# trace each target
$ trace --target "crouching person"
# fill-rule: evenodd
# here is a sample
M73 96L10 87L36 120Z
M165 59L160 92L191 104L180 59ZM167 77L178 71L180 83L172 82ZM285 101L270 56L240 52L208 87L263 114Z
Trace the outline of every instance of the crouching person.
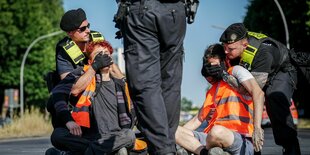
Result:
M263 131L260 126L262 115L262 111L264 100L264 94L251 74L245 69L240 66L236 66L229 68L226 73L225 56L223 46L219 44L215 44L210 46L205 52L203 66L217 64L221 66L224 70L223 74L227 73L226 75L210 76L206 75L204 71L204 66L202 69L202 74L212 86L207 92L204 104L197 115L183 126L179 126L176 132L176 143L187 150L196 154L222 154L245 155L250 155L254 154L253 144L256 151L258 151L262 148L263 142ZM247 93L241 94L233 88L240 83L247 91ZM201 132L195 131L205 120L208 126ZM235 79L238 83L229 83L231 79Z
M134 115L128 94L126 90L126 85L125 81L121 79L117 79L110 75L111 70L110 65L104 65L106 57L102 55L106 55L111 56L113 50L110 44L106 41L100 41L96 42L92 42L87 45L87 54L89 57L89 65L85 65L81 71L82 73L71 73L59 84L61 87L61 83L66 83L66 78L72 77L70 82L75 81L80 76L77 74L82 74L91 68L97 72L96 76L93 77L91 82L82 93L83 94L66 93L61 96L58 92L55 99L55 94L49 103L48 108L54 118L59 125L54 125L55 121L53 120L54 130L51 136L51 142L56 148L63 151L67 151L75 155L85 154L89 155L96 154L100 155L109 154L119 154L123 155L127 154L127 150L133 148L135 141L135 135L131 128L135 122L132 119ZM71 97L70 103L76 103L70 115L67 104ZM68 84L67 92L71 90L72 85ZM56 152L53 149L45 153ZM76 101L71 100L76 96L78 96ZM57 85L53 92L57 92Z

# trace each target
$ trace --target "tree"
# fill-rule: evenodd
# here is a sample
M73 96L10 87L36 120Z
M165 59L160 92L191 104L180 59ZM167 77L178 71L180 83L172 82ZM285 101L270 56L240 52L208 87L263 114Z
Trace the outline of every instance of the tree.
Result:
M1 96L0 98L3 102L3 91L7 88L14 88L18 89L20 83L19 79L20 67L23 55L30 43L38 37L59 30L59 21L64 11L62 7L62 0L56 0L51 1L47 0L30 0L24 1L2 0L0 3L0 8L1 12L0 17L0 24L2 28L0 31L0 48L1 52L0 57L0 87L2 88L0 92ZM55 68L55 46L60 37L55 37L49 39L43 40L34 45L27 58L24 72L25 102L26 106L34 105L43 107L48 95L43 76L47 71Z
M181 99L181 110L184 111L190 111L192 106L192 101L187 99L188 98L184 97Z
M259 0L250 0L247 7L247 11L246 15L244 19L244 24L250 31L261 32L277 40L278 40L284 44L286 44L286 40L284 27L282 19L279 10L275 4L274 0L267 1ZM309 0L278 0L281 6L285 15L288 27L289 32L290 44L291 47L301 49L305 51L310 51L310 47L307 45L310 41L310 29L309 24L310 26Z
M250 0L247 8L247 12L244 21L245 26L251 31L257 32L261 32L285 44L286 44L285 32L282 19L279 11L274 1L272 0L267 1L261 0ZM289 33L289 39L290 47L298 50L305 51L310 53L310 46L308 45L310 41L310 0L278 0L281 6L285 15L288 27ZM310 88L309 84L303 77L299 76L298 79L297 89L294 94L293 98L299 109L303 108L305 112L304 117L310 117L310 104L307 104L310 100L307 93Z

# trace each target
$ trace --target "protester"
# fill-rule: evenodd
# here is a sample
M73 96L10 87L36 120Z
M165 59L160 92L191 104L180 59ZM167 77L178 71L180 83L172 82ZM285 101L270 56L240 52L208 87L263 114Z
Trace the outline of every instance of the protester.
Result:
M252 141L253 139L255 151L258 151L262 149L263 141L263 131L260 126L264 101L264 94L250 72L240 66L235 66L228 69L228 74L226 71L225 55L223 46L219 44L210 45L205 52L202 70L202 74L212 86L207 92L204 104L197 115L183 126L179 126L176 133L176 140L177 144L189 151L198 154L229 153L235 155L245 155L254 154ZM207 75L205 67L211 65L219 65L222 69L224 77L217 75ZM230 81L236 81L247 90L247 94L241 94L230 85ZM199 132L195 131L205 120L208 125L203 132ZM255 128L256 133L253 133ZM234 82L234 87L236 86Z
M238 63L243 66L251 72L266 94L266 104L267 112L270 118L274 137L276 144L283 146L283 154L293 154L297 155L300 154L300 150L299 141L297 137L297 131L290 112L291 99L297 82L297 76L295 67L291 64L289 56L289 50L281 43L261 33L249 32L242 23L234 23L227 28L220 37L220 41L224 44L226 54L228 59Z

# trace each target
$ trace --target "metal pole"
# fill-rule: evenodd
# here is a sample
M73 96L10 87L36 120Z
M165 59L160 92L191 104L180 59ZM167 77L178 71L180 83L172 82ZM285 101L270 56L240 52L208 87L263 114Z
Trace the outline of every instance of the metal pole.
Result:
M215 25L211 25L211 27L217 29L221 30L225 30L226 28L221 26Z
M290 49L289 39L289 35L288 28L285 16L281 7L277 0L274 0L274 1L276 4L280 12L283 22L285 30L286 38L286 44L288 49Z
M24 85L23 81L24 73L24 68L25 62L30 50L33 46L33 45L39 41L44 39L50 37L63 33L63 31L58 31L56 32L55 32L41 36L35 39L28 47L23 57L21 65L20 76L20 103L21 117L23 117L24 111Z

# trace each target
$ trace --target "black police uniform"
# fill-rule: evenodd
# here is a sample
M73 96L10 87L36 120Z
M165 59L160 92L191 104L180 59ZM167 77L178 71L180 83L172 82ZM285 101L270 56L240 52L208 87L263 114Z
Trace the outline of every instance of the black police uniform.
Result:
M272 126L274 136L276 144L283 146L286 149L291 149L291 147L295 147L294 144L299 150L299 143L297 137L297 131L295 126L293 120L290 110L291 103L291 99L297 82L297 75L296 70L292 70L288 71L282 69L277 73L273 76L274 69L273 62L277 60L280 57L275 54L278 49L274 46L270 44L263 44L259 48L257 54L254 59L251 72L266 72L270 75L268 80L272 80L265 85L264 90L266 97L266 104L267 112L270 118Z
M150 154L165 154L175 152L175 132L179 123L180 107L180 90L182 78L183 58L184 51L183 46L183 41L185 36L186 26L186 17L184 4L178 0L130 0L129 12L125 19L125 23L121 28L124 39L124 51L126 66L126 73L132 99L136 106L138 119L142 130L150 144L148 145Z
M276 144L283 146L284 150L285 150L284 154L300 154L300 149L299 142L297 136L297 131L295 125L294 125L292 116L290 112L290 108L292 96L297 82L297 73L295 68L291 65L290 60L288 54L289 50L285 46L279 42L271 38L267 37L260 44L257 48L257 51L254 57L250 70L251 72L255 72L268 73L268 79L266 84L263 89L265 93L266 99L266 104L267 112L270 118L273 131L274 137ZM254 37L249 34L241 23L236 23L238 24L233 24L227 28L221 36L220 41L226 43L232 43L248 36L248 41L250 45L254 47L258 40ZM241 60L239 65L244 65ZM249 66L245 65L245 68L249 69Z
M67 44L72 40L68 37L66 37L57 43L56 48L56 70L58 73L60 75L67 72L71 72L72 71L78 67L83 67L85 63L86 65L88 62L86 61L88 61L87 57L83 58L85 59L81 61L77 64L75 64L68 54L64 49L63 46Z
M47 110L51 113L52 123L54 129L51 135L51 141L54 146L59 149L66 151L70 151L75 154L83 154L88 147L91 141L95 140L90 138L95 136L88 135L88 133L95 133L90 131L86 133L87 130L83 130L83 134L89 136L83 136L83 138L78 136L74 136L70 133L65 124L70 121L74 121L71 115L68 103L69 100L71 103L76 103L77 98L70 96L70 92L73 85L77 78L81 76L82 68L80 70L76 70L68 74L64 79L60 81L58 85L52 90L51 95L47 104Z

